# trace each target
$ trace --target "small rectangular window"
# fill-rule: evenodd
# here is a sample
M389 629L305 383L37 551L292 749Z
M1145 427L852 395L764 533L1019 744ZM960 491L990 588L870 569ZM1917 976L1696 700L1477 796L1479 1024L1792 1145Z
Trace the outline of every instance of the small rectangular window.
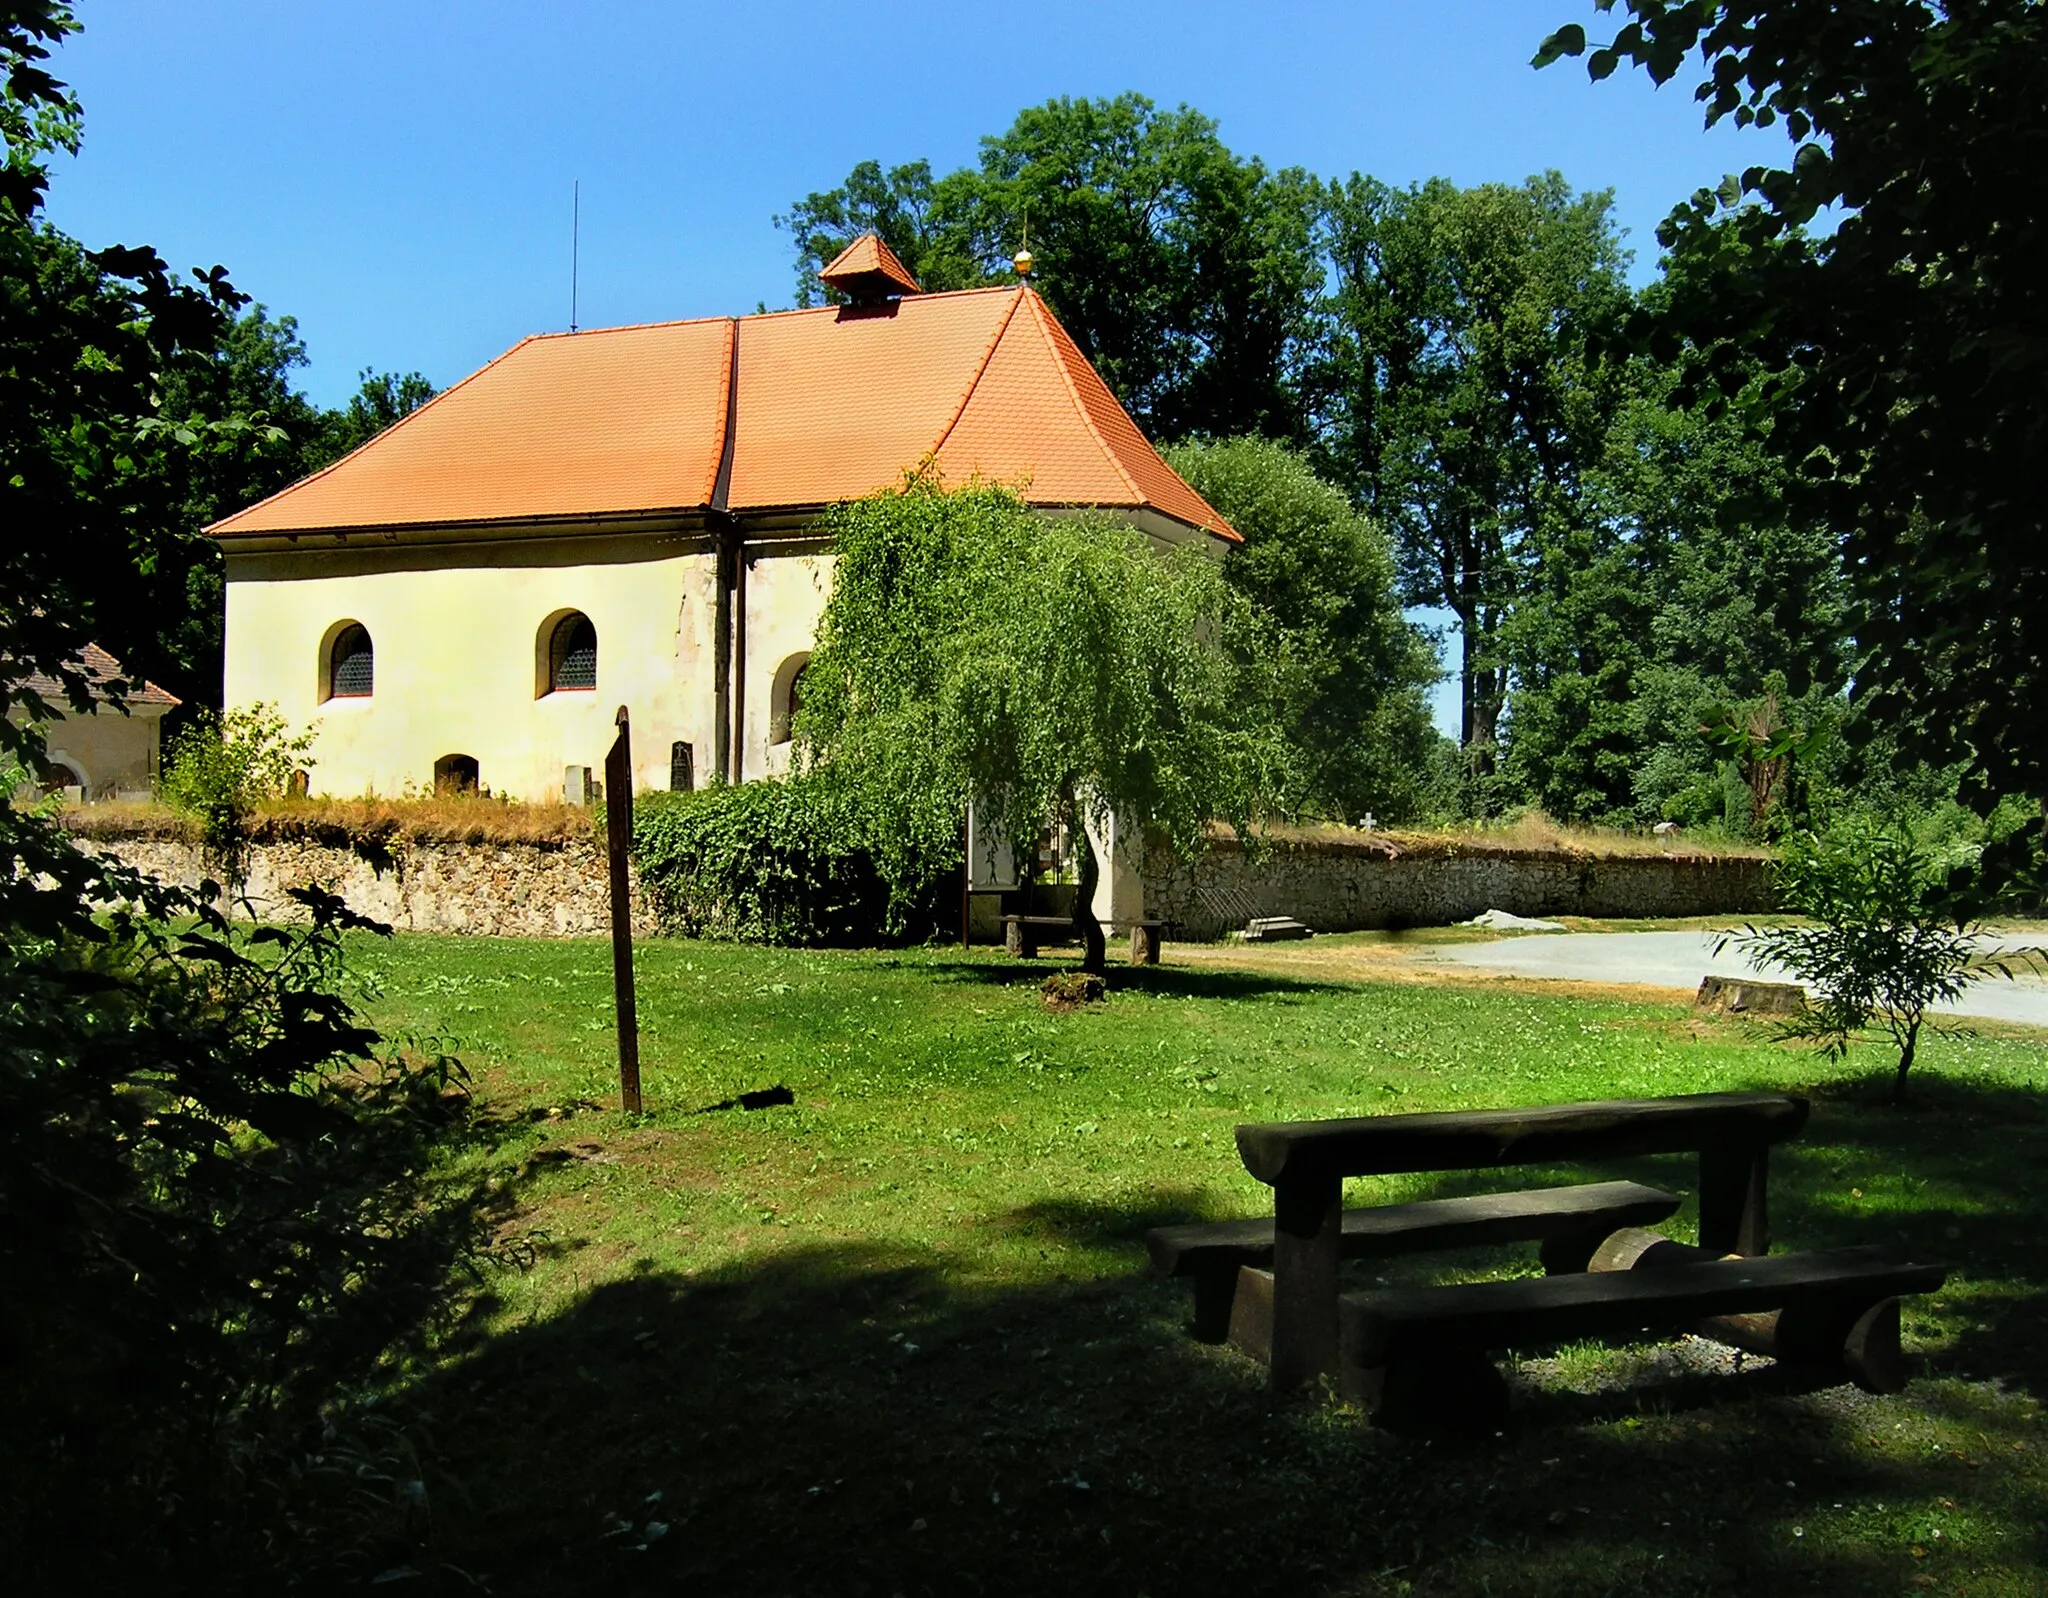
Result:
M693 747L689 742L675 741L671 749L670 788L672 792L688 792L693 790L694 780Z

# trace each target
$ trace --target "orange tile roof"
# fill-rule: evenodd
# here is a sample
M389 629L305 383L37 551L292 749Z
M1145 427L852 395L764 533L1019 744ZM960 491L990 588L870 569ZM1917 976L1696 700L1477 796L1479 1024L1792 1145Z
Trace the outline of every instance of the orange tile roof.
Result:
M876 233L871 231L860 236L819 272L819 279L827 285L853 295L866 291L881 293L915 294L920 292L920 286L902 261Z
M558 521L724 509L736 514L813 509L889 487L932 458L950 483L977 476L1014 485L1031 504L1148 510L1235 542L1237 534L1157 455L1033 289L1018 287L911 296L875 304L532 337L337 463L208 529L222 538L327 531ZM716 503L722 463L730 465L723 505Z

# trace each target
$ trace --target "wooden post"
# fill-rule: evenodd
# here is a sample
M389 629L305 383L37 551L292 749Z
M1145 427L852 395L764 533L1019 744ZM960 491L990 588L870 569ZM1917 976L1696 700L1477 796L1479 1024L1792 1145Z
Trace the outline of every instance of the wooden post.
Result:
M973 885L972 847L974 842L970 808L969 816L963 818L962 837L962 876L960 900L960 945L963 949L969 947Z
M616 714L617 735L605 761L605 795L610 908L622 1110L634 1115L642 1110L632 949L630 888L628 862L632 839L632 798L633 784L628 709L621 705Z
M1711 1145L1700 1150L1699 1245L1715 1254L1763 1255L1769 1251L1769 1235L1766 1196L1768 1145L1758 1142Z
M1341 1256L1342 1177L1322 1174L1284 1179L1275 1186L1271 1375L1275 1388L1287 1391L1310 1385L1322 1375L1337 1370L1338 1338L1337 1302Z

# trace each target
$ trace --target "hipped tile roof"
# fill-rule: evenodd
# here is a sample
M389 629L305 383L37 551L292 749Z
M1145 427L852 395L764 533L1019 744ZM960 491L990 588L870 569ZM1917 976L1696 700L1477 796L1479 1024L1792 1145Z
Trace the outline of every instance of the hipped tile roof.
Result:
M949 485L979 478L1013 485L1032 504L1150 511L1234 542L1230 526L1158 456L1036 293L1026 286L902 297L880 305L837 307L532 337L327 469L209 528L220 537L622 518L719 510L740 514L809 510L883 489L934 462Z
M868 231L856 239L819 272L819 279L827 285L851 294L870 293L917 294L921 287L903 262L877 234Z

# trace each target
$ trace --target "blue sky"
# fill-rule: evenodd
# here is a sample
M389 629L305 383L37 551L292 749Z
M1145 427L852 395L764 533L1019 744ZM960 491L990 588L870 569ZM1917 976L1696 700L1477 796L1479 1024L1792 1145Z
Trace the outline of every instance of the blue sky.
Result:
M1634 72L1592 86L1577 62L1533 72L1527 61L1549 29L1571 19L1604 29L1589 0L1357 0L1327 3L1036 4L969 8L781 0L773 6L500 0L82 0L85 33L60 50L54 67L85 99L84 152L55 171L51 218L89 244L153 243L177 266L219 264L274 312L296 315L313 360L301 383L322 404L345 400L362 368L417 370L446 386L530 333L568 324L570 183L582 180L581 322L585 326L744 312L791 301L791 243L770 218L804 193L834 186L859 159L929 159L940 172L973 160L978 139L1045 98L1136 92L1206 112L1234 151L1332 176L1362 170L1390 182L1515 180L1553 166L1580 188L1612 188L1644 276L1654 266L1656 221L1695 189L1784 148L1780 134L1707 131L1683 81L1659 91Z

